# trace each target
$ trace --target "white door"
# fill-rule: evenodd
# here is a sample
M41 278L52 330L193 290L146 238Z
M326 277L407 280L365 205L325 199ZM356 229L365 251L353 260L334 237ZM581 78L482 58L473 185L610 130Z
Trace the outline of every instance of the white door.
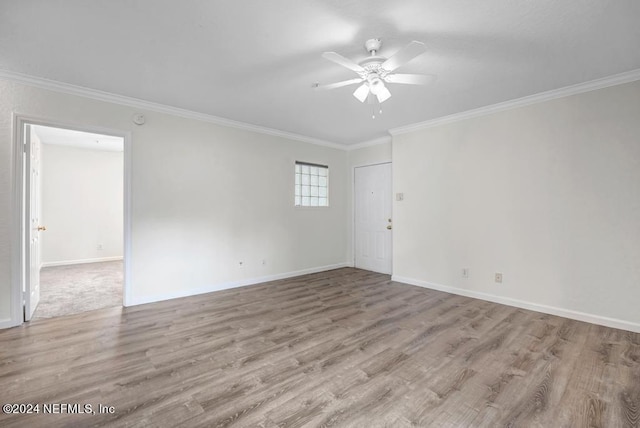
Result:
M26 271L24 297L25 301L25 321L29 321L32 317L40 299L40 234L44 229L40 223L40 140L34 135L30 125L25 125L26 169L25 167L26 188L29 189L28 198L25 202L25 211L28 222L25 233L25 239L28 244L25 256Z
M392 267L392 197L391 174L391 163L382 164L355 168L355 254L355 267L391 275Z

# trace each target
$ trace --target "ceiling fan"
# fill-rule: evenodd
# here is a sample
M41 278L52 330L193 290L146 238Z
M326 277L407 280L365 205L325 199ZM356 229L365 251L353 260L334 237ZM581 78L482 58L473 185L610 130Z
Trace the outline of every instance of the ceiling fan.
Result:
M391 83L421 85L427 84L435 80L435 76L431 75L409 74L398 74L393 71L425 52L426 48L423 42L413 41L388 59L377 55L383 42L379 39L370 39L365 42L365 47L370 54L369 57L358 63L346 58L335 52L324 52L323 57L357 73L359 77L326 85L315 84L316 89L333 89L355 84L363 83L352 93L361 103L368 99L370 104L376 101L382 103L391 97L391 93L384 83Z

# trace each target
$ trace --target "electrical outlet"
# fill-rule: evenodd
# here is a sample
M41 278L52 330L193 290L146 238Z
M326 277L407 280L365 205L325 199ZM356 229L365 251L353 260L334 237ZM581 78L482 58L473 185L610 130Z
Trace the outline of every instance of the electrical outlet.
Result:
M104 247L102 243L98 243L100 244L97 244L97 250L103 250L103 246Z
M461 271L462 278L469 278L470 269L468 268L462 268Z
M404 199L404 194L402 193L396 193L396 201L403 201Z
M239 261L239 266L240 268L244 267L244 263L243 261Z
M498 283L502 283L503 281L503 273L497 272L495 274L495 282Z
M263 266L267 264L267 260L265 258L264 260L263 258L262 263Z

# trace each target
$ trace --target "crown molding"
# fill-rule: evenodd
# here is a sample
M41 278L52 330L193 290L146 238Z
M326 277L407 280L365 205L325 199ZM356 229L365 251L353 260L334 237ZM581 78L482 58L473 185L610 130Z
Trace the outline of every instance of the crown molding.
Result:
M218 125L251 131L258 133L331 148L343 150L348 149L345 145L276 129L251 124L179 108L107 92L25 74L0 69L0 78L17 83L53 91L136 108L212 123Z
M482 107L401 127L393 128L388 131L391 136L385 136L352 145L341 144L294 133L242 122L125 96L29 75L0 69L0 79L6 80L39 88L97 100L206 122L228 127L246 130L261 134L274 136L311 144L347 151L388 143L395 136L419 130L481 116L595 90L640 80L640 69L633 70L599 79Z
M346 150L349 151L355 150L368 147L384 144L391 143L392 139L391 135L387 135L385 136L366 141L352 145L346 146Z
M640 80L640 69L636 69L630 71L594 80L515 99L437 118L422 122L401 127L390 129L389 133L393 136L404 134L445 124L451 123L486 115L502 111L526 106L560 98L592 91L604 88Z

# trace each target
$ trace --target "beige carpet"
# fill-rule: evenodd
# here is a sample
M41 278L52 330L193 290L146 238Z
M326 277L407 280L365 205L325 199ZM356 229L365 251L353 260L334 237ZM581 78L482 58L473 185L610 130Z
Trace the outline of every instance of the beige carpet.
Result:
M49 267L41 269L40 284L40 301L34 315L34 319L55 317L104 308L122 306L123 274L123 261L111 261L63 266Z

